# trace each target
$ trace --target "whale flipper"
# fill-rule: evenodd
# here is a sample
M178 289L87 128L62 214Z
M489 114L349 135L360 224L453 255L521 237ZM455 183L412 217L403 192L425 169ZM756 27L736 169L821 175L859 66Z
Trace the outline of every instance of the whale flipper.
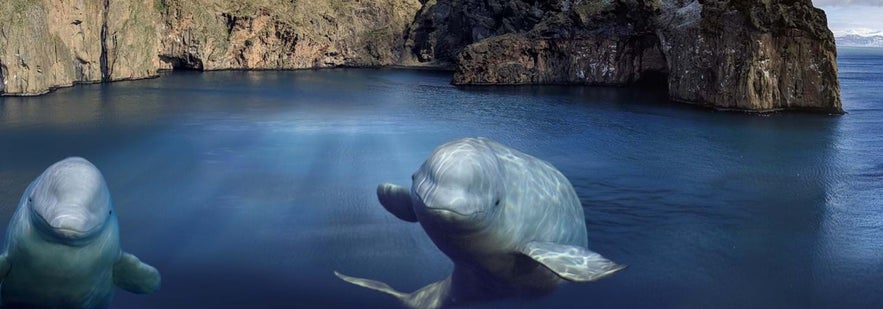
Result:
M586 282L598 280L625 268L626 266L615 263L603 257L599 254L582 247L565 245L547 242L529 242L520 252L524 254L541 264L565 280L577 282Z
M380 202L383 207L398 218L405 221L412 222L416 222L417 218L414 212L410 195L410 190L407 188L402 186L386 183L384 183L377 186L377 195Z
M436 282L426 286L412 293L403 293L395 290L385 283L374 280L347 276L335 271L334 274L339 278L347 282L370 289L392 295L401 301L406 307L423 309L440 308L445 304L450 287L451 278Z
M123 252L120 258L113 266L113 281L115 285L123 289L134 293L143 294L148 294L157 291L160 287L161 281L161 277L158 271L153 267L140 261L138 258L131 254Z
M5 254L0 255L0 283L5 278L9 271L11 267L10 263L9 262L7 254L3 253Z
M347 282L370 289L385 293L393 296L400 299L406 298L408 294L400 292L395 290L385 283L379 281L368 279L352 277L342 274L336 271L334 271L335 276Z

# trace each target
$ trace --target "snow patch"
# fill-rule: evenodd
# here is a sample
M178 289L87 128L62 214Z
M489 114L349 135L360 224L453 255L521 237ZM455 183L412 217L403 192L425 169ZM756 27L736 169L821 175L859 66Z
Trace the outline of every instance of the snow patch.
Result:
M858 36L864 37L883 36L883 30L874 29L866 28L857 28L853 29L836 29L832 30L833 34L837 37L853 35Z

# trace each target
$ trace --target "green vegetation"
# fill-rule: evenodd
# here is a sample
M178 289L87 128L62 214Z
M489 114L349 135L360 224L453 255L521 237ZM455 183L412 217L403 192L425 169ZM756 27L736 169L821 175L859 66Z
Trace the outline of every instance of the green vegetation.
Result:
M168 8L168 4L166 2L166 0L154 0L154 1L153 5L155 10L161 13L165 13Z

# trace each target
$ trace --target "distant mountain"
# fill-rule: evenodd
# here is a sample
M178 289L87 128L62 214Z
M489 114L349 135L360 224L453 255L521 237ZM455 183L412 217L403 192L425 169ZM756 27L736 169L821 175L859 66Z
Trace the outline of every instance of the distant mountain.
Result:
M833 31L835 36L836 45L839 46L868 47L883 47L883 31L868 29L847 29L849 30L837 31Z
M883 35L875 36L845 35L847 36L843 36L835 37L836 46L870 47L879 47L883 48Z

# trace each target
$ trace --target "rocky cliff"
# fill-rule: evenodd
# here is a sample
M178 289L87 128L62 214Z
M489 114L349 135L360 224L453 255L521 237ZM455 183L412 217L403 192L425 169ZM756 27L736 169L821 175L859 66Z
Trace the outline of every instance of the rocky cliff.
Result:
M159 57L174 67L211 70L222 69L290 69L343 66L379 66L399 63L403 44L403 33L421 5L417 0L382 0L360 1L333 0L313 1L241 1L200 0L196 1L166 1L159 9L164 21L162 28L163 37Z
M101 2L81 4L56 2L48 3L26 0L9 0L0 3L0 81L0 91L11 94L38 94L43 93L54 87L68 86L76 81L91 82L101 81L102 76L99 63L101 52L99 44L101 36L101 25L103 8ZM62 19L66 22L56 22Z
M480 41L461 47L454 84L628 84L650 77L665 76L671 100L721 109L752 111L802 110L842 113L837 77L836 52L833 36L827 27L824 12L813 7L810 0L605 0L601 1L557 1L560 5L527 30L514 29L508 34Z
M833 34L828 28L824 12L813 7L810 0L715 0L685 1L669 0L658 21L658 32L669 66L668 88L670 97L674 100L694 104L709 105L717 108L754 111L803 110L842 113L839 82L837 78L836 51Z
M417 0L327 0L319 1L297 0L192 0L90 0L70 1L48 0L8 0L0 3L0 93L8 95L34 95L71 84L155 77L158 69L189 69L208 70L231 69L290 69L339 66L379 66L399 63L404 43L404 33L422 4Z
M804 110L841 113L834 41L823 12L813 7L810 0L340 0L315 1L301 0L139 0L7 0L0 4L0 94L37 94L76 83L134 79L155 76L158 69L290 69L347 66L415 65L455 68L454 84L563 84L622 85L644 81L666 84L672 100L724 109L753 111Z
M569 84L620 85L638 82L648 78L666 75L667 66L651 22L660 9L657 1L574 1L570 2L559 2L544 12L542 20L526 31L518 31L484 40L466 46L459 55L457 70L454 79L454 84Z

